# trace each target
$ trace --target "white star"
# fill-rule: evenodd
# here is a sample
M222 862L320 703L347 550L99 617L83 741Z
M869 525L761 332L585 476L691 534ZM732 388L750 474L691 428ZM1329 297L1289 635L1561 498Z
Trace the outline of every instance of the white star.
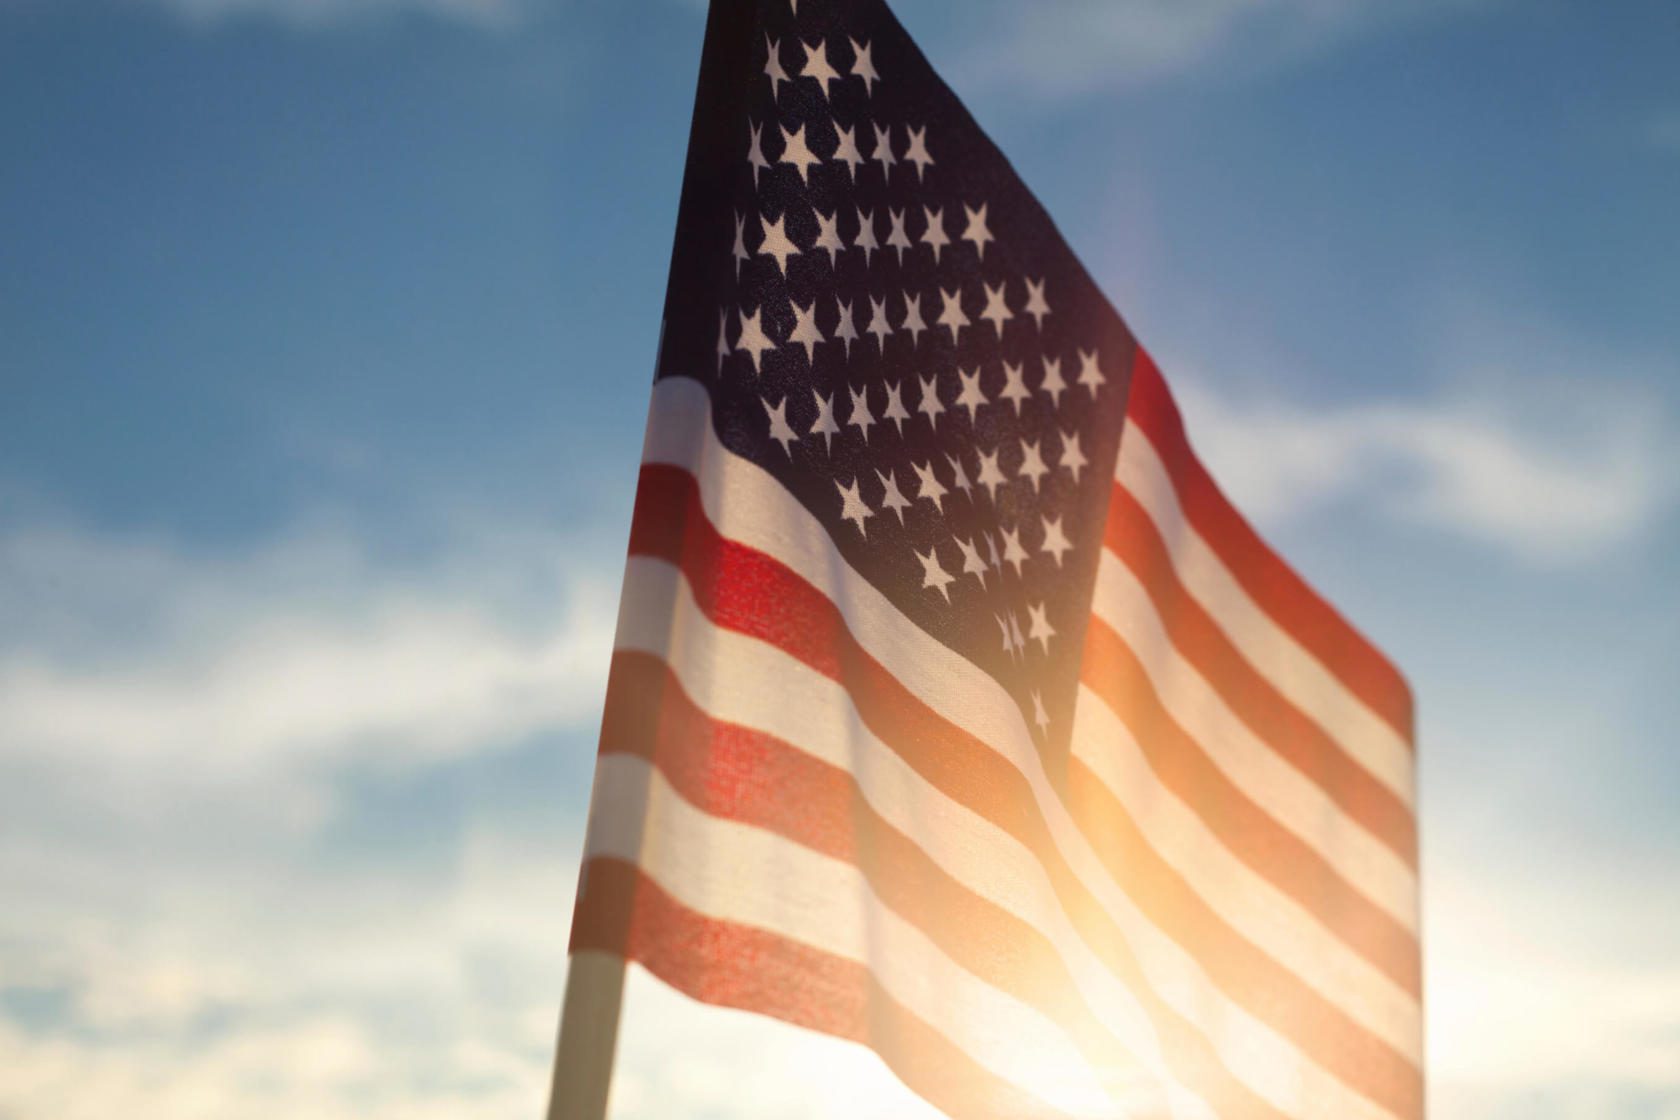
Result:
M1028 555L1022 546L1019 539L1019 530L1013 531L999 528L1004 542L1003 562L1014 565L1018 578L1021 573L1024 561L1028 559Z
M1059 396L1067 387L1061 372L1061 363L1059 358L1044 357L1042 361L1044 376L1038 390L1051 396L1053 408L1059 404Z
M1013 313L1007 305L1005 292L1006 284L1001 282L995 289L983 283L986 296L986 305L980 316L992 321L998 337L1001 341L1002 326L1005 322L1013 317Z
M935 163L926 146L926 126L918 130L906 126L909 140L907 149L903 157L905 161L916 163L918 173L918 184L922 182L925 167Z
M736 350L746 350L751 358L755 374L760 372L760 358L764 351L776 348L776 344L765 334L761 321L762 307L749 316L743 309L740 315L740 327L735 345Z
M848 426L858 427L867 445L869 428L876 422L869 409L867 401L867 385L857 390L848 389L851 399L851 409L848 421Z
M1024 657L1026 647L1024 638L1019 626L1016 613L1012 610L1008 612L1008 615L1012 641L1015 649Z
M1043 705L1041 694L1039 690L1032 690L1031 695L1034 708L1033 721L1038 726L1041 738L1046 736L1050 722L1049 717Z
M953 487L971 497L971 484L968 478L963 464L959 455L946 455L947 459L953 469L954 477Z
M989 565L992 570L1000 574L1002 570L1002 564L997 549L995 540L990 532L985 532L984 535L987 545L989 560Z
M872 213L862 210L860 206L857 210L859 221L859 230L853 241L853 246L864 250L866 261L866 267L869 262L872 251L877 250L881 247L876 239Z
M721 369L724 359L730 355L732 351L727 340L726 330L728 310L720 307L719 328L719 333L716 346L717 368L718 373L721 374Z
M1088 461L1081 451L1078 431L1064 433L1062 453L1058 465L1069 469L1075 482L1078 482L1081 468L1087 465Z
M1048 656L1050 638L1054 637L1057 633L1047 620L1047 612L1045 604L1041 603L1036 606L1029 604L1029 623L1028 640L1040 640L1044 654Z
M953 344L957 344L960 327L970 326L970 322L962 308L959 289L949 293L939 289L943 307L936 321L938 325L946 326L950 330Z
M751 258L744 244L744 216L737 213L735 217L735 229L732 253L735 260L735 270L737 282L739 280L741 264Z
M805 126L801 125L795 132L789 133L785 128L780 128L784 138L784 151L778 162L795 165L803 182L808 183L808 169L811 165L821 162L820 158L811 152L807 145L805 137Z
M829 84L841 78L840 74L833 69L828 60L825 42L819 38L815 47L803 44L806 56L801 76L815 79L826 100L829 93Z
M1077 380L1078 384L1087 388L1094 400L1100 387L1105 383L1105 379L1098 365L1098 355L1096 351L1086 351L1082 349L1079 352L1081 367Z
M904 318L898 330L911 332L912 338L913 348L921 332L927 329L920 310L920 294L913 295L903 291L902 296L905 306Z
M871 45L867 42L860 44L854 39L850 40L855 56L851 70L851 74L864 80L866 85L866 96L872 94L872 84L880 79L874 67L871 55Z
M1014 661L1014 647L1007 617L1000 614L993 614L999 625L1002 636L1002 649Z
M836 299L839 311L839 322L836 328L834 338L843 342L848 360L850 343L858 339L859 335L854 323L851 304L845 301Z
M1020 363L1010 363L1005 361L1003 365L1005 373L1005 386L1000 394L1002 398L1011 401L1015 414L1019 417L1021 402L1028 398L1029 394L1024 385L1024 366Z
M911 247L905 228L905 216L903 210L889 211L889 217L891 228L885 245L898 249L899 261L902 265L904 252Z
M773 40L766 34L765 39L767 46L768 57L763 71L771 82L773 102L779 94L779 83L786 82L790 80L782 65L779 56L779 41Z
M815 323L814 308L814 299L809 306L803 308L795 301L789 300L797 322L787 338L790 343L802 343L807 351L808 363L813 361L814 344L826 340Z
M898 433L902 437L903 422L911 417L902 400L902 393L901 384L889 382L886 384L887 396L887 404L882 419L893 421Z
M972 373L958 369L958 373L962 386L955 404L960 408L967 408L972 425L979 406L989 403L980 385L980 370L977 366Z
M1062 518L1041 518L1044 530L1044 540L1039 551L1052 555L1058 569L1062 562L1062 555L1073 547L1062 530Z
M911 465L918 479L918 499L925 499L933 503L938 511L943 515L943 499L949 493L936 477L931 461L925 466L912 461Z
M864 161L858 148L853 127L842 128L836 125L838 140L836 152L832 159L847 164L849 181L855 182L855 168Z
M869 297L871 306L871 318L865 330L877 337L878 349L884 353L884 341L892 332L885 308L885 298L877 302L873 297Z
M785 214L772 222L763 222L764 238L758 250L758 255L768 255L774 258L782 274L786 276L786 262L788 257L799 254L800 250L787 236L784 230Z
M999 451L995 449L989 455L977 448L980 464L980 469L977 479L977 484L989 487L989 494L995 503L997 489L1006 484L1007 480L1000 470L998 462Z
M930 246L937 264L942 248L948 246L950 242L943 225L942 208L924 207L924 212L927 224L920 238L921 242Z
M839 429L834 420L831 397L825 397L813 390L813 394L817 407L817 417L807 433L811 435L823 435L825 442L825 450L831 449L832 436L839 433Z
M885 180L889 175L891 167L897 160L891 148L890 127L884 129L879 126L872 126L875 137L875 148L871 158L881 163Z
M944 571L938 560L936 546L930 546L929 552L925 555L913 549L922 564L924 580L922 585L924 589L936 589L948 603L949 597L947 586L955 578Z
M752 169L755 190L758 184L758 177L761 170L769 169L770 165L764 155L762 147L762 125L753 124L749 117L750 140L749 145L748 161Z
M963 556L962 574L974 574L978 579L984 591L986 584L986 576L987 566L980 556L977 548L968 541L960 537L952 537Z
M839 236L837 228L837 213L825 217L819 209L814 211L819 227L819 235L814 244L813 249L825 249L830 253L831 267L836 263L838 252L843 251L845 247Z
M902 526L903 520L903 510L911 504L902 494L896 482L896 478L892 471L884 472L877 470L876 472L884 488L883 507L891 509L897 516Z
M1035 326L1041 329L1043 318L1049 315L1051 310L1045 298L1045 281L1041 278L1036 283L1030 278L1025 278L1025 282L1028 292L1028 299L1024 309L1025 313L1032 315L1035 321Z
M867 537L865 520L874 515L874 511L870 508L861 496L859 479L854 479L849 487L842 485L836 479L836 485L843 503L841 515L842 519L855 521L861 536Z
M921 393L917 411L928 417L931 428L937 429L936 417L946 410L937 393L937 376L931 375L920 379Z
M967 221L966 227L962 235L963 239L973 241L979 255L983 260L985 245L995 239L987 227L987 204L982 204L977 210L969 208L965 203L964 208Z
M786 416L787 398L784 397L779 403L772 407L767 398L762 402L769 421L769 437L781 445L785 452L791 459L791 444L799 438L789 425Z
M1017 477L1028 477L1035 493L1038 491L1039 481L1048 470L1043 460L1037 442L1023 438L1021 442L1023 449L1023 460L1017 471Z

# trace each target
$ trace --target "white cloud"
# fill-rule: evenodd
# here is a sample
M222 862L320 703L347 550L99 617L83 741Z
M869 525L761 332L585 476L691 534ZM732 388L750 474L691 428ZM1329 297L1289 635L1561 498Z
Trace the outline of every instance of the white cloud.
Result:
M560 790L542 818L465 813L462 839L416 865L401 848L335 859L327 826L346 817L344 769L391 779L420 767L487 756L536 733L586 729L597 719L610 645L615 581L574 558L616 554L619 547L516 526L449 521L429 547L403 558L380 553L341 522L316 520L248 547L225 552L36 520L0 531L0 899L0 1116L344 1117L527 1116L540 1106L564 959L583 790ZM56 993L61 1021L8 1017L3 996L20 991Z
M1669 429L1657 414L1632 399L1611 400L1600 386L1586 387L1567 415L1587 422L1566 433L1532 428L1491 400L1445 397L1430 401L1307 407L1274 401L1238 401L1217 395L1195 380L1179 379L1176 388L1194 442L1237 505L1259 521L1275 524L1330 507L1358 503L1390 517L1463 536L1535 562L1569 562L1590 559L1627 541L1649 525L1672 498L1675 463Z
M53 1116L73 1120L118 1114L211 1120L221 1117L423 1118L452 1116L527 1117L541 1109L562 975L577 851L567 843L534 843L490 829L472 836L452 873L405 886L385 868L329 871L304 876L246 861L232 880L194 869L195 887L128 906L94 875L61 883L70 919L24 926L13 913L0 922L0 970L7 982L68 992L67 1026L32 1029L0 1016L0 1116ZM164 883L141 853L110 852L111 874L136 878L154 893ZM16 886L2 868L0 883Z
M584 789L557 789L542 813L466 810L423 859L386 836L372 853L339 849L330 826L353 821L344 771L391 781L441 762L487 761L525 736L589 729L597 719L610 647L618 567L577 558L617 555L621 545L520 526L444 517L426 546L401 557L379 551L344 521L316 518L248 547L224 549L80 528L38 517L0 530L0 943L0 1116L343 1117L528 1116L540 1107L563 970ZM47 992L62 1005L40 1022L7 1008L6 995Z
M150 0L192 24L211 25L228 20L260 18L303 29L318 29L408 13L420 14L480 27L496 29L515 26L529 7L527 0Z
M399 768L493 747L543 729L586 723L596 717L611 637L612 578L562 566L577 544L558 535L460 527L435 555L411 563L382 560L351 532L322 525L297 530L230 558L211 559L165 543L46 527L16 529L0 537L0 763L111 772L172 798L192 789L271 805L278 791L301 790L347 762Z
M1579 868L1555 863L1551 875L1535 876L1527 865L1501 868L1485 861L1485 851L1467 842L1430 866L1426 939L1431 1114L1445 1119L1523 1116L1554 1120L1609 1116L1680 1118L1680 1067L1673 1061L1680 1020L1680 969L1664 949L1680 933L1674 908L1653 904L1648 879L1618 874L1612 867ZM1468 831L1457 822L1451 830L1461 838Z
M1364 510L1408 527L1451 534L1537 565L1584 564L1639 541L1669 513L1680 490L1680 423L1671 391L1680 372L1675 356L1587 337L1458 284L1444 283L1423 308L1418 354L1396 369L1359 370L1355 378L1317 369L1278 349L1265 331L1213 319L1202 310L1178 314L1169 343L1152 347L1185 413L1190 439L1220 484L1250 517L1272 530L1318 515ZM1340 388L1351 383L1382 387L1360 399ZM1313 386L1337 386L1334 401Z

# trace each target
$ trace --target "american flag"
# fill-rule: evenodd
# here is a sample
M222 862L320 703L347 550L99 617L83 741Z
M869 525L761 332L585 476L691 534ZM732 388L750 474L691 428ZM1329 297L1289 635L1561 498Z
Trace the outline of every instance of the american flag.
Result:
M681 992L862 1043L935 1108L957 1117L1099 1116L1412 1118L1424 1111L1411 696L1397 671L1261 542L1196 459L1164 379L1011 168L879 0L714 0L705 39L571 948L636 963ZM560 1049L576 1051L612 1019L568 1011Z

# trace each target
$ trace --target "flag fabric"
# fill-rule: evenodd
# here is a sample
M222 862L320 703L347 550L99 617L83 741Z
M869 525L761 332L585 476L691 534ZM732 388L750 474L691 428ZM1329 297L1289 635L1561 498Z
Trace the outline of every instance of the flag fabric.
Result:
M707 26L571 947L617 955L698 1000L760 1013L869 1046L912 1091L952 1117L1103 1116L1413 1118L1423 1113L1418 889L1410 693L1398 672L1265 545L1197 461L1164 379L1009 165L878 0L714 0Z

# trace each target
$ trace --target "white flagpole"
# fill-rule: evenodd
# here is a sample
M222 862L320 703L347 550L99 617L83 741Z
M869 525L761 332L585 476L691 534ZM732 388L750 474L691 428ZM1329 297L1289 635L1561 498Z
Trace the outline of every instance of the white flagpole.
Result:
M546 1120L605 1120L621 1015L626 966L623 956L605 951L585 950L572 953L563 1003ZM618 628L622 633L626 614L636 606L620 597ZM590 827L601 807L597 803L598 788L592 791L589 813ZM650 412L642 459L648 459L648 443L653 437L653 416ZM658 348L662 356L667 324L662 317ZM578 898L581 904L583 883L580 878Z
M572 954L562 1010L546 1120L605 1120L624 986L625 962L619 955L586 949Z

